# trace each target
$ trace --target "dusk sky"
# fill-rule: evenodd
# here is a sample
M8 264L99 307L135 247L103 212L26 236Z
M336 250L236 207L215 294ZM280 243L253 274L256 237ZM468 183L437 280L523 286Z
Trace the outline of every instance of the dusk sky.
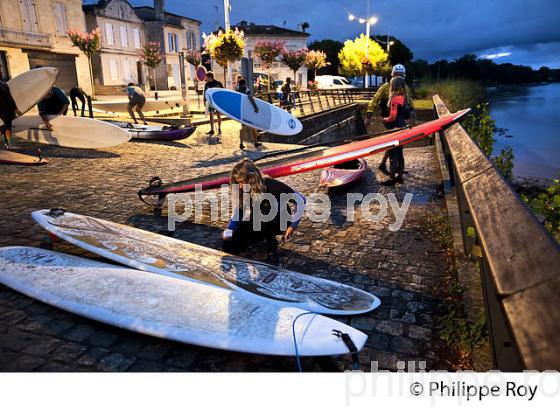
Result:
M432 61L443 58L452 59L467 53L473 53L478 56L489 55L494 57L494 61L530 65L536 68L545 65L554 68L560 68L560 0L494 0L490 1L474 0L370 0L370 14L379 17L379 22L373 27L373 34L384 34L388 32L400 39L412 49L415 59L425 59ZM273 24L282 27L285 20L287 28L298 29L298 25L305 21L309 23L310 41L327 38L342 40L353 38L365 30L365 25L347 20L347 11L361 17L366 15L367 0L336 1L332 0L275 0L267 1L245 0L231 0L232 7L231 18L232 24L244 20L260 24ZM166 0L166 10L202 20L202 31L209 32L216 27L217 18L215 4L219 11L219 23L223 25L223 0L194 1L190 0ZM153 5L153 0L131 0L132 5Z

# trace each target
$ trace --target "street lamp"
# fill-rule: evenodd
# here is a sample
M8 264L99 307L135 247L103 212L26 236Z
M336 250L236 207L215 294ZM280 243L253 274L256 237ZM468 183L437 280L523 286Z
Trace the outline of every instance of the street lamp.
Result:
M349 21L353 21L357 20L361 24L366 24L366 37L365 54L366 60L368 57L368 52L371 26L378 22L378 18L375 16L370 16L366 18L358 17L348 12L348 17ZM369 83L368 79L368 75L364 75L364 84L367 89Z

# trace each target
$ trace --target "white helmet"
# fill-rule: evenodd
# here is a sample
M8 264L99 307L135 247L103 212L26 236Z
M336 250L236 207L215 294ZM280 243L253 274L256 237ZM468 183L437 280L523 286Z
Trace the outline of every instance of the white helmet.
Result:
M391 74L393 76L400 76L404 77L406 74L406 70L403 64L395 64L397 65L393 66Z

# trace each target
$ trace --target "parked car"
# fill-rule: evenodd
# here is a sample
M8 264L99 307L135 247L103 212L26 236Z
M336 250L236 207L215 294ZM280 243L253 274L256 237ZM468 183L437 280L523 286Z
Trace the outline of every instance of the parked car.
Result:
M319 89L346 89L355 88L355 86L350 83L346 78L342 76L323 75L321 76L316 76L315 80Z

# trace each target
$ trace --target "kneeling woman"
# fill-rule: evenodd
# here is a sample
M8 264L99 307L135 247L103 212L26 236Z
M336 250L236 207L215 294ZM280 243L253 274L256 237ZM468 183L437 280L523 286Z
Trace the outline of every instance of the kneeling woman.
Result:
M223 251L231 253L237 253L247 249L250 245L266 240L268 255L268 261L272 263L278 263L277 247L278 243L276 236L281 235L287 240L291 238L301 219L305 206L305 197L284 183L269 177L264 176L256 165L250 159L244 159L234 166L231 173L230 182L232 186L233 204L233 214L227 228L223 233ZM244 196L248 197L250 209L249 217L244 217Z

